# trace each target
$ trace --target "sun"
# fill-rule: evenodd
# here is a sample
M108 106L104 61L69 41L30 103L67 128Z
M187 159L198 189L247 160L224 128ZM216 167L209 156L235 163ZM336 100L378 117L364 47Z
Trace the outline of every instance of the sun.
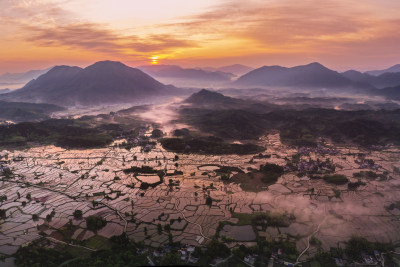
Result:
M154 65L158 64L158 58L160 57L156 56L153 56L149 59L151 59L151 64Z

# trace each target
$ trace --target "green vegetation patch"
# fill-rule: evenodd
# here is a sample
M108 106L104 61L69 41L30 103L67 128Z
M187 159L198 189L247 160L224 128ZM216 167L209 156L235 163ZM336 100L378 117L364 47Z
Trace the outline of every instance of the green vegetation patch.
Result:
M275 130L279 130L282 142L290 145L301 146L316 146L318 137L326 137L338 143L355 143L363 146L382 145L390 143L400 144L400 110L383 110L375 111L371 110L353 111L342 111L331 109L314 108L301 110L277 110L263 114L257 113L250 109L246 110L231 109L227 110L215 110L186 108L181 111L181 120L186 123L194 126L204 132L211 133L218 137L232 139L255 139L269 131Z
M96 128L91 128L90 125L76 120L60 119L52 119L40 122L25 122L9 126L0 126L0 146L14 145L19 146L26 146L30 142L34 142L44 144L55 144L63 147L80 148L89 148L102 147L108 145L113 141L113 137L106 131Z
M210 154L218 155L225 154L237 154L242 155L259 153L266 149L253 144L233 144L224 142L222 139L213 137L205 137L203 138L167 138L161 139L161 143L164 149L175 152L180 153Z
M241 187L244 191L254 192L258 192L266 189L265 187L275 183L280 176L284 174L284 170L283 167L275 164L266 163L265 165L261 165L259 170L255 170L251 172L247 173L243 173L242 171L237 174L232 176L230 179L225 176L221 176L221 180L231 183L239 183Z
M29 121L34 121L48 119L50 118L49 115L54 112L64 110L64 108L55 105L49 104L42 104L19 102L10 102L0 101L0 119L16 121L16 122Z
M21 267L42 266L57 266L66 261L72 259L71 254L62 250L60 251L52 249L49 249L37 246L37 241L33 241L30 245L24 247L20 247L14 256L16 265Z
M322 178L328 183L329 183L337 185L343 185L349 182L348 178L346 176L338 174L334 174L332 175L326 175Z
M345 251L347 256L351 259L357 261L362 261L362 258L361 253L363 252L372 255L374 254L374 250L376 250L382 253L383 252L387 252L392 251L394 247L393 244L387 244L376 242L370 242L366 239L362 237L354 236L346 243Z
M99 230L104 227L107 223L107 222L104 218L97 216L92 216L94 215L87 217L86 220L87 229L93 231L93 232L97 232L97 230Z
M85 245L86 246L93 249L97 250L104 249L109 249L111 246L110 240L102 236L96 235L86 240Z

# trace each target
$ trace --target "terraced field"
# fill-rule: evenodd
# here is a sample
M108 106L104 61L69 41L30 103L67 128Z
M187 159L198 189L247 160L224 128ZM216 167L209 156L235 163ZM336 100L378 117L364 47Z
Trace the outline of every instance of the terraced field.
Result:
M240 184L221 180L221 175L215 166L237 167L245 173L267 162L285 166L298 151L281 144L279 134L271 134L259 140L258 144L264 146L269 157L226 155L207 155L177 154L166 151L159 144L149 152L141 152L140 146L128 150L114 145L104 149L68 150L52 146L43 146L21 151L1 151L11 161L7 165L14 175L0 178L0 196L7 196L7 200L2 201L0 208L6 211L6 216L0 223L0 254L11 255L21 246L44 235L51 242L63 242L93 250L107 246L106 238L125 232L136 241L143 241L148 245L157 247L168 242L170 237L185 244L202 245L216 234L225 235L230 238L229 247L245 241L247 245L253 241L242 237L235 226L240 220L232 214L275 213L289 216L293 219L285 226L252 227L254 232L249 235L253 240L257 235L271 240L281 238L295 241L300 252L307 247L309 238L312 234L321 241L322 248L336 247L356 233L373 241L398 243L400 239L400 225L398 205L388 209L392 203L399 201L400 181L399 167L400 149L391 146L380 151L361 151L354 147L336 147L337 154L321 154L314 152L301 156L301 160L331 160L335 166L335 173L345 175L352 182L358 181L352 174L361 171L360 154L374 161L374 165L368 167L378 173L385 173L385 178L363 179L364 185L350 191L347 185L328 184L322 179L312 179L307 176L299 176L297 171L286 170L276 183L265 187L257 192L244 191ZM96 233L87 229L85 218L91 215L100 216L108 223ZM159 174L124 172L127 168L149 166ZM316 251L317 246L311 246L302 257L307 258ZM82 218L73 218L74 210L82 210ZM234 226L218 228L221 220ZM170 230L164 231L165 225L170 225ZM206 203L209 196L213 203ZM151 185L144 188L143 183ZM238 173L232 170L231 175Z

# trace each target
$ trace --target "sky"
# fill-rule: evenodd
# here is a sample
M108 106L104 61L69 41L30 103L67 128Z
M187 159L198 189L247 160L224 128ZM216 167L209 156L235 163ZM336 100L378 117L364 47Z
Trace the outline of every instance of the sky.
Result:
M56 65L76 65L84 67L100 60L114 60L123 62L131 66L150 64L174 64L190 67L215 67L239 63L255 67L266 65L294 66L317 61L330 68L342 71L348 69L367 70L384 68L400 63L400 0L211 0L0 0L0 73L26 71L32 69L42 69Z

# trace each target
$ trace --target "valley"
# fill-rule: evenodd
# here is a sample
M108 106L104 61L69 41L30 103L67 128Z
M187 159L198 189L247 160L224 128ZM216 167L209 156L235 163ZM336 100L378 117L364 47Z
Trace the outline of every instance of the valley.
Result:
M239 246L258 247L261 239L274 243L285 242L294 246L285 253L284 259L294 262L302 262L334 247L343 247L354 235L364 237L373 242L399 244L400 238L397 230L400 226L398 202L400 187L399 157L400 149L394 145L387 145L375 150L354 145L343 145L318 141L318 147L295 146L282 142L279 131L269 131L252 140L236 140L238 145L250 142L263 150L241 154L214 153L203 150L168 151L163 145L163 140L188 137L175 137L177 128L188 127L189 138L204 138L196 127L179 123L179 109L189 107L177 100L170 104L163 104L88 117L98 125L111 121L115 123L136 120L136 124L129 124L139 129L130 133L114 134L114 141L103 147L87 149L62 148L58 146L38 144L30 148L1 151L3 173L0 184L0 196L6 196L0 207L5 213L1 226L0 253L7 257L17 252L20 245L41 240L53 247L62 247L73 255L76 248L88 252L108 248L111 237L123 234L146 247L152 262L161 262L169 250L166 246L177 243L185 251L192 246L206 246L212 240L218 240L234 250ZM263 177L270 177L261 166L283 166L283 172L272 182L266 182ZM98 229L89 230L87 218L91 216L104 219L107 223ZM348 179L345 183L328 183L325 176L330 174L343 175ZM182 262L202 261L205 256L182 256ZM259 257L256 261L267 262L268 258ZM164 136L154 134L159 127ZM374 173L371 177L364 178L363 173ZM73 216L79 210L81 216ZM279 256L274 262L279 265Z

